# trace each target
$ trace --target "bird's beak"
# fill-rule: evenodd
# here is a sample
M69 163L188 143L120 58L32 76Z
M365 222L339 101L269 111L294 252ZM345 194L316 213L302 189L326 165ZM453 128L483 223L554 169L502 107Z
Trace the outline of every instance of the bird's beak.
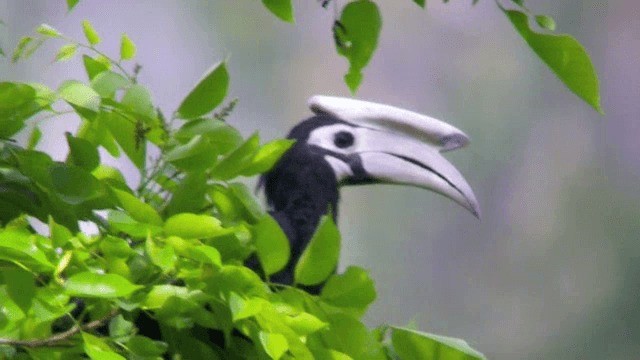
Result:
M359 129L358 134L359 141L356 152L365 173L370 179L383 183L402 184L415 186L428 189L448 197L468 210L477 217L481 216L479 206L471 187L457 169L441 155L436 147L399 134L369 129Z
M353 156L359 156L359 161L367 177L378 182L410 185L428 189L448 197L468 210L477 217L481 216L479 206L471 187L455 167L440 154L442 152L451 150L465 146L469 141L464 133L451 125L415 112L387 105L344 98L321 96L314 96L309 101L310 108L317 113L327 113L356 126L356 142Z

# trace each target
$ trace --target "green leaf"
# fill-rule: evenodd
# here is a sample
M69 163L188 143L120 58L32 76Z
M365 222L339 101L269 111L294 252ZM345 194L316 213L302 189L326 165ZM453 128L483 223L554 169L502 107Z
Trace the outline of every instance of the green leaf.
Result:
M415 4L416 3L419 6L423 8L425 8L426 2L426 0L413 0Z
M56 268L47 258L44 252L38 248L35 244L36 237L27 231L15 229L5 229L0 231L0 260L5 260L38 271L51 271Z
M162 228L156 225L145 223L141 223L136 221L126 213L115 210L109 211L108 220L109 224L114 230L123 232L135 238L145 238L150 235L155 235L161 233Z
M120 59L123 60L130 60L134 58L136 54L136 47L133 41L129 38L127 34L122 34L121 38L120 55Z
M512 2L513 3L521 7L524 7L524 0L511 0Z
M78 4L80 0L66 0L68 8L68 11L70 11Z
M278 161L291 147L295 142L295 140L287 139L278 139L270 142L264 145L257 151L247 168L242 170L242 175L246 176L250 176L269 171Z
M57 30L50 26L46 24L41 24L36 30L38 33L45 36L54 38L61 37L61 33Z
M335 271L339 257L340 243L340 233L331 218L325 215L321 219L315 233L297 263L294 272L295 282L304 285L313 285L321 283Z
M66 61L72 58L75 54L77 50L77 44L66 44L60 48L55 58L55 61Z
M82 332L82 338L84 342L84 349L87 355L93 360L126 360L125 358L118 354L110 348L108 344L101 338L92 335L88 333Z
M93 76L91 80L91 87L103 98L113 98L117 90L122 89L129 85L129 81L121 75L111 71L107 71L105 67L98 73ZM103 64L97 63L101 65Z
M565 84L569 89L603 115L600 100L599 83L595 69L585 49L576 39L569 35L543 34L537 33L531 30L527 14L516 10L508 10L500 7L530 47Z
M201 211L204 206L206 190L207 190L206 180L206 174L203 172L189 172L186 176L179 184L175 190L173 190L173 194L169 203L164 210L164 213L169 216L184 212L185 213L191 212L195 213Z
M35 279L33 274L21 268L10 268L4 268L0 274L0 279L3 279L6 287L7 293L14 303L19 306L22 311L26 314L32 306L36 293Z
M362 70L369 62L376 48L382 23L381 17L377 5L369 0L357 0L346 5L342 11L340 19L340 23L344 27L333 27L336 32L336 45L338 53L347 58L350 64L349 70L345 77L345 81L353 94L361 84L362 76Z
M73 106L88 110L95 113L99 111L101 102L100 95L90 87L78 81L72 80L67 80L58 89L59 96L68 103Z
M99 245L99 248L106 257L127 258L135 253L126 240L113 236L109 235L102 238L102 239Z
M26 84L9 82L0 82L0 114L12 110L16 109L34 100L36 95L36 90L32 87Z
M216 148L209 140L209 139L200 135L196 135L186 144L177 146L168 151L165 156L165 160L171 163L177 167L188 172L197 171L202 171L207 169L214 165L217 160Z
M174 270L177 259L174 249L168 245L161 246L154 241L152 237L147 237L145 244L145 252L149 257L154 265L157 265L165 274L170 272Z
M222 262L220 252L216 248L206 245L201 245L187 248L187 253L185 256L205 264L209 264L217 268L222 267ZM177 237L170 237L171 239L175 239Z
M75 137L69 133L65 134L70 150L69 159L73 164L82 168L88 171L91 171L97 167L100 163L100 159L98 151L95 145L84 139Z
M269 215L265 215L254 228L255 236L255 241L257 256L266 275L270 275L276 273L284 268L288 262L290 257L290 251L289 240L276 221Z
M166 284L164 285L157 285L153 286L147 295L142 305L144 309L159 309L164 305L166 301L173 297L183 298L184 299L188 298L189 294L189 290L185 287L173 285Z
M166 220L164 227L164 230L167 235L173 235L187 239L192 238L208 238L218 236L229 232L222 227L219 220L211 216L205 215L199 215L187 213L181 213L173 216Z
M232 315L232 321L236 322L236 321L248 318L256 315L261 312L266 301L260 298L252 298L248 300L244 299L234 292L231 292L228 299L229 305L229 309Z
M280 359L289 348L288 342L285 336L281 334L275 333L271 333L263 331L260 331L259 336L260 341L265 351L270 357L272 359L276 360Z
M134 84L126 91L121 103L131 110L135 114L141 115L149 119L153 119L157 116L151 98L149 91L143 86L138 84Z
M95 45L99 44L101 40L97 32L93 27L91 23L87 20L84 20L82 23L83 31L85 35L86 38L91 45Z
M72 296L78 296L94 298L108 298L127 297L137 290L144 286L132 284L129 280L119 275L113 274L98 274L87 271L75 274L68 278L64 285L68 294Z
M145 359L155 359L161 356L168 348L167 344L163 342L159 341L155 341L147 337L136 335L131 338L126 344L127 348L136 358Z
M555 31L556 27L556 24L553 18L549 16L545 15L537 15L536 14L535 19L537 23L540 27L550 31Z
M414 330L398 327L392 327L392 341L395 351L399 354L401 359L414 359L418 360L425 359L476 359L480 360L485 359L484 355L470 347L466 342L460 339L453 338L421 332Z
M287 316L285 319L285 323L299 335L301 336L305 336L327 327L329 324L306 312L304 312L291 316Z
M128 157L138 169L142 169L145 167L146 157L146 142L142 141L140 142L136 140L136 125L126 118L116 113L110 112L112 113L101 113L97 120L106 125L113 137Z
M220 161L216 165L211 171L214 178L221 180L228 180L237 176L241 173L243 169L249 166L251 160L254 156L259 146L259 138L258 133L254 134L241 145Z
M112 188L112 189L118 200L121 207L135 220L141 223L145 223L162 226L163 222L160 216L153 207L145 203L133 195L127 192Z
M25 36L20 39L16 47L13 52L11 61L15 63L16 62L21 59L26 59L30 57L44 42L46 38L41 38L35 39L29 36Z
M262 0L262 2L266 8L276 16L285 22L294 23L294 12L291 0Z
M108 65L100 61L94 59L87 55L83 55L83 62L88 76L90 80L91 80L100 73L109 69Z
M354 359L386 359L383 353L382 345L374 338L373 334L369 332L365 325L356 319L343 313L333 313L326 316L329 323L329 331L322 332L321 335L324 342L332 345L329 347L348 355ZM403 358L403 360L413 359L415 358ZM437 357L433 359L441 359Z
M97 179L88 172L79 167L60 164L58 164L51 167L49 171L52 180L53 188L63 201L69 204L76 205L105 195L105 188Z
M31 150L35 149L35 148L39 142L42 136L42 132L38 126L35 126L32 131L29 137L29 139L27 145L27 149Z
M356 308L364 312L369 305L376 299L376 293L374 283L367 272L363 269L355 266L349 266L344 273L339 275L335 274L331 276L323 288L320 296L322 300L332 305L340 307Z
M228 90L229 82L229 75L227 71L225 63L221 62L213 66L204 76L181 103L177 111L178 117L185 119L192 119L207 114L220 104L225 97Z
M250 220L256 221L264 215L264 211L261 205L251 191L247 186L241 183L231 183L228 188L235 199L237 199L242 206L242 207L246 212L249 221Z
M208 118L195 119L185 123L173 136L183 143L187 142L197 135L201 135L207 137L216 148L216 152L222 154L226 154L238 147L243 141L242 137L236 129L220 120Z

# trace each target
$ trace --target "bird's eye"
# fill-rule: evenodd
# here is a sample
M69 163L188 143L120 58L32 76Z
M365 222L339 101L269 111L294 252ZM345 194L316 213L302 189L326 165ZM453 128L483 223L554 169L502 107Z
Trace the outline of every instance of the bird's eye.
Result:
M337 133L336 133L334 137L334 144L339 148L346 148L354 144L354 139L353 135L349 132L345 131L341 131Z

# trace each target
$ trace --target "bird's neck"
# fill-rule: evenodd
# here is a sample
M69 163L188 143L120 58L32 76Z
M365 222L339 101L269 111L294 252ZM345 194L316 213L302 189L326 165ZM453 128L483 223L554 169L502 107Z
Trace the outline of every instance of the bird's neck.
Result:
M335 222L337 216L339 195L337 182L332 168L326 161L323 154L316 152L302 144L298 143L286 153L276 166L265 177L265 191L268 203L272 206L274 215L283 227L289 227L295 234L288 234L292 244L292 252L294 256L302 252L311 238L322 216L331 213ZM285 220L289 224L284 224Z

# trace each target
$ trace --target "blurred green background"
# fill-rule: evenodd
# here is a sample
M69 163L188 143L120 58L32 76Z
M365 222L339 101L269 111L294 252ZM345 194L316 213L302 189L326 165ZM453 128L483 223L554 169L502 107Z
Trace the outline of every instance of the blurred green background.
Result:
M600 116L568 91L527 47L492 1L484 0L472 8L471 1L429 2L427 11L422 11L410 1L379 1L384 23L378 50L368 68L358 97L409 108L449 122L466 132L473 139L470 147L447 155L471 184L482 207L481 222L447 199L421 189L387 186L372 186L343 189L339 224L343 234L342 268L355 264L369 269L377 283L378 299L367 316L368 324L416 322L423 330L464 338L492 359L638 359L640 354L640 9L637 0L544 0L527 3L532 11L554 16L560 32L572 33L589 51L600 77L605 116ZM247 135L258 129L265 140L284 136L290 127L310 114L305 101L311 94L350 95L341 80L348 64L334 53L331 32L333 10L323 10L317 0L295 1L297 25L281 23L257 1L83 1L69 14L64 1L0 0L0 17L6 24L0 31L0 45L9 52L20 38L44 22L76 38L82 38L81 21L88 18L104 39L102 46L109 54L118 54L120 32L126 32L138 45L138 61L144 66L139 80L149 86L165 113L171 113L205 70L220 59L229 59L231 95L241 100L229 121ZM0 79L41 82L56 88L64 78L86 78L78 58L67 64L52 63L60 42L43 47L30 61L14 65L0 61ZM54 152L61 159L67 150L62 132L73 129L78 120L71 117L50 122L41 148Z

